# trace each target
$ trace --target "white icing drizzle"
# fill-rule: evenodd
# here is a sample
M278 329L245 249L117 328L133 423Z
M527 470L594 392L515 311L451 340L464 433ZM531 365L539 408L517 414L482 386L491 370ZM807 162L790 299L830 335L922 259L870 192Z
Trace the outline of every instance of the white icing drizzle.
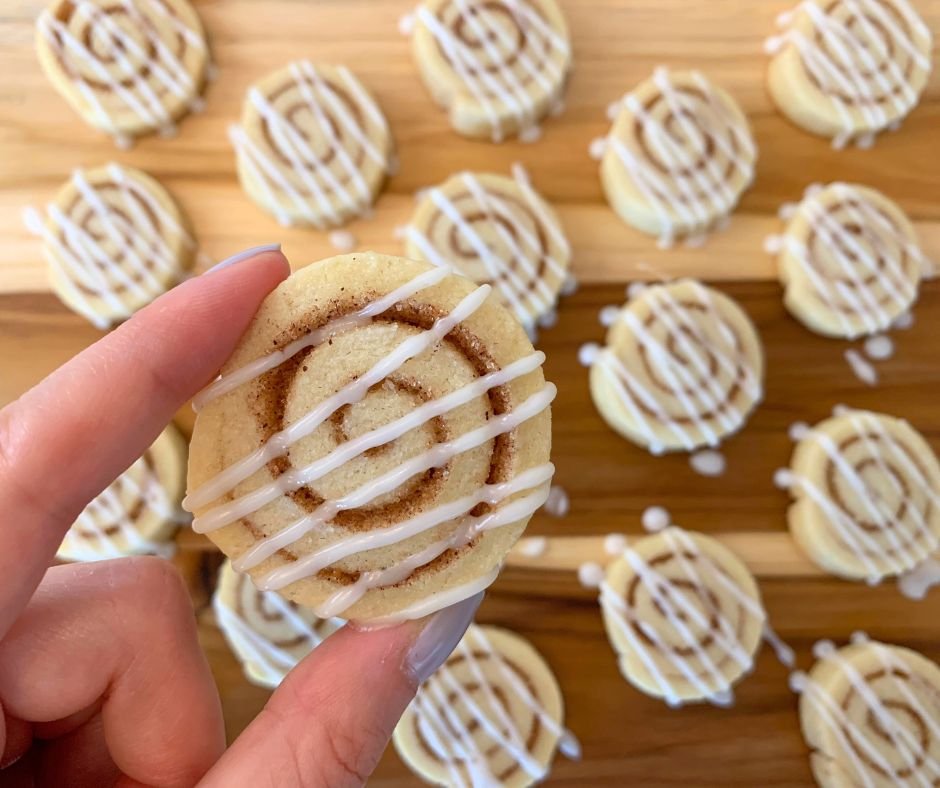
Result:
M903 313L895 319L894 323L892 324L892 328L903 330L909 330L914 324L914 316L912 312L908 311Z
M866 516L881 528L879 532L892 552L887 550L847 512L814 480L785 469L777 470L774 483L785 489L800 489L819 508L846 548L854 554L870 574L868 582L873 585L879 582L881 575L871 558L872 554L884 557L895 574L900 574L915 566L940 547L940 538L932 530L914 500L909 508L913 534L898 533L902 525L891 512L891 503L867 484L857 467L842 452L833 439L820 430L809 429L801 439L815 442L822 448L839 478L849 485ZM932 506L940 506L940 493L932 488L930 481L908 455L906 450L876 416L860 411L849 411L848 416L855 434L866 449L865 460L870 460L879 476L888 482L896 495L905 495L905 491L886 459L892 460L907 474L905 480L910 489L919 492ZM880 440L876 445L870 436L873 432Z
M849 184L836 182L824 187L818 183L807 191L796 212L804 215L823 252L838 270L831 271L814 258L817 250L808 248L807 239L790 234L783 236L781 250L785 248L796 261L817 295L839 321L846 335L852 337L861 332L848 320L846 312L860 320L862 333L873 333L889 326L892 312L887 309L892 304L906 311L916 295L920 275L931 265L919 246L874 203L862 192ZM915 270L910 273L904 270L906 258L911 258ZM834 196L835 201L831 206L825 199L822 194ZM834 207L838 209L838 214L831 213Z
M533 719L538 721L558 742L559 750L569 758L580 758L580 745L572 733L560 725L544 708L513 664L507 662L495 647L483 628L472 625L452 656L419 690L414 701L415 724L447 771L448 785L457 788L481 788L501 784L489 765L494 750L507 756L523 770L532 781L539 782L547 776L548 771L527 748L525 739L528 732L520 726L527 721L514 719L511 712L514 704L503 701L506 695L521 702ZM462 680L455 670L455 664L463 664L468 675ZM496 666L496 677L490 680L484 665ZM464 722L461 713L470 715L470 720Z
M734 702L731 684L696 636L692 626L712 631L714 645L740 666L745 674L753 668L753 659L744 649L731 622L709 594L696 594L696 598L705 609L690 601L688 593L671 578L661 573L628 545L624 555L665 620L670 632L678 635L684 647L692 651L692 659L679 655L658 630L642 620L620 595L605 581L601 586L600 603L650 674L669 706L677 706L683 704L675 685L658 666L652 651L660 652L676 671L691 684L702 697L718 705L726 706ZM688 580L693 588L718 584L730 593L746 613L766 625L766 614L759 601L749 595L706 555L700 551L691 537L680 528L673 527L660 532L682 573L682 580ZM646 644L633 630L634 625L640 627L653 646ZM712 623L717 624L717 631L710 627ZM695 562L685 556L695 555ZM706 575L698 567L707 569Z
M529 537L519 541L517 549L520 554L531 558L535 558L544 555L548 548L548 541L546 537L542 536Z
M488 280L495 284L507 305L530 335L539 317L551 313L555 306L556 294L538 271L543 262L550 277L564 281L568 279L566 267L550 248L555 246L558 255L566 259L570 256L570 246L557 222L546 210L541 197L536 193L524 168L517 163L512 166L512 174L526 206L531 212L532 229L512 219L517 212L510 197L490 189L473 173L463 172L458 175L469 196L460 199L460 207L440 188L434 187L426 190L425 195L456 230L458 236L472 251L473 259L484 266ZM412 224L406 227L406 236L420 251L424 259L439 267L452 268L457 262L446 247L432 239L425 230ZM503 250L496 249L466 216L468 212L485 216L487 227L496 237ZM552 244L543 246L539 231L543 231ZM504 227L504 222L512 223L515 233Z
M205 51L206 43L201 33L187 26L182 19L168 11L159 0L118 0L108 9L90 0L73 0L72 19L85 24L87 29L95 32L94 45L79 37L48 8L37 19L38 33L63 65L66 76L95 116L97 125L112 134L121 147L130 144L131 137L119 132L118 112L130 112L150 128L159 129L163 135L172 135L175 128L173 117L161 98L162 93L172 94L192 111L200 111L205 104L197 94L198 86L183 61L160 36L150 17L160 17L172 23L173 30L188 48ZM133 22L135 33L143 39L143 45L111 16L111 10L119 10L124 18ZM108 41L107 55L113 59L113 68L103 61L94 48ZM149 76L138 69L141 64L147 64ZM111 97L100 95L104 89Z
M595 562L585 562L580 565L577 572L579 581L582 586L586 588L596 588L600 587L604 579L605 573L603 567L599 564Z
M28 230L42 237L46 260L58 274L58 280L68 291L75 309L99 329L107 328L115 321L129 317L134 311L115 291L116 286L122 287L139 303L147 303L172 286L153 276L156 271L171 280L178 274L180 253L170 242L171 238L180 240L184 251L195 253L197 244L188 231L160 202L150 191L139 184L119 164L109 163L106 169L109 182L91 184L84 169L75 169L70 182L79 194L78 202L67 213L53 203L48 204L46 217L30 207L24 211L24 222ZM99 234L95 235L76 220L80 210L87 210L96 221ZM109 204L101 190L105 185L114 202ZM102 301L106 314L94 302L96 298Z
M894 344L891 338L883 334L871 336L867 338L864 344L864 351L868 358L877 361L882 361L891 358L894 352Z
M336 155L337 169L314 146L313 142L257 87L249 88L248 99L263 120L279 156L255 140L238 124L229 127L229 137L239 157L266 196L265 203L283 226L293 224L291 213L281 205L282 198L291 203L293 212L319 229L340 224L345 218L333 200L346 207L350 215L364 215L370 211L373 199L372 191L360 167L354 160L349 145L354 142L366 157L387 173L391 165L387 155L370 136L369 125L388 135L387 123L378 106L346 67L335 67L342 85L336 86L308 60L291 62L288 68L296 99L315 118L317 130L327 142L327 150ZM362 124L349 109L338 89L345 90L364 116ZM279 157L287 158L289 170L285 171Z
M481 532L524 519L545 503L554 468L550 463L529 469L502 483L481 485L473 493L384 528L346 535L256 579L259 589L275 591L355 554L398 543L456 519L456 529L388 568L361 572L356 582L342 587L314 610L322 619L341 614L372 589L397 584L446 551L468 544ZM442 396L424 403L403 416L346 441L313 462L207 509L192 522L196 532L206 532L227 526L255 512L290 491L311 483L371 449L391 442L427 422L539 368L545 356L535 352ZM372 386L380 382L406 362L431 348L482 305L491 289L484 285L472 291L448 314L437 319L431 327L405 339L375 365L270 438L256 450L217 474L187 496L183 504L193 510L218 500L321 425L341 407L361 401ZM437 444L336 499L326 499L316 508L274 534L261 538L232 563L238 571L250 569L315 529L323 529L339 512L359 508L392 491L417 473L445 465L454 457L508 433L546 409L555 396L555 386L549 383L508 412L490 417L482 426ZM401 300L437 283L448 273L442 269L430 269L348 317L338 319L214 382L204 393L201 404L263 374L301 350L325 342L337 331L363 324ZM496 570L471 583L431 597L386 618L390 621L421 616L482 590L496 577ZM477 517L469 514L480 502L499 507Z
M508 14L519 31L524 31L525 45L518 47L515 33L509 32L501 19L502 14L493 12L485 5L476 4L469 0L450 0L460 22L479 45L473 46L461 40L441 17L422 4L416 11L417 20L432 34L454 73L489 120L494 143L502 141L503 133L500 115L507 112L523 132L536 124L540 93L552 98L563 86L570 50L569 42L545 20L537 9L526 0L500 0L499 11ZM532 59L532 53L544 53L537 63ZM536 91L527 87L527 83L538 85Z
M568 514L570 507L570 503L568 495L564 488L559 485L551 485L544 507L545 512L551 516L557 518L563 518Z
M58 553L60 557L76 561L95 561L135 554L152 554L167 558L175 553L175 543L169 540L159 542L146 538L139 529L139 521L146 516L155 516L163 521L182 522L183 517L176 504L170 501L166 489L157 475L149 466L145 455L137 460L113 482L87 505L67 533ZM131 511L137 508L139 500L144 503L132 519Z
M878 373L874 366L862 355L853 348L845 350L844 357L854 375L861 381L870 386L875 386L878 382L879 378Z
M613 305L606 305L600 311L598 317L600 324L605 327L609 327L616 323L620 315L620 307Z
M816 643L813 649L816 658L835 667L842 675L867 712L858 722L828 690L805 673L797 672L791 675L790 686L811 704L828 732L832 735L852 774L859 784L874 788L876 775L881 771L892 784L930 786L940 774L940 764L921 744L908 728L898 722L897 714L905 711L903 706L894 712L895 704L889 705L848 657L843 656L831 641L825 640ZM868 639L864 633L855 633L852 643L872 649L885 671L877 681L891 683L908 706L924 724L928 742L940 736L940 722L908 684L907 677L917 677L916 671L909 665L900 652ZM894 767L887 756L882 738L887 738L903 763Z
M589 367L595 363L601 350L601 346L597 343L593 342L589 342L580 346L578 353L578 361L582 366Z
M270 688L276 687L303 656L317 646L330 634L344 624L343 619L331 619L314 623L308 621L304 616L309 616L276 593L264 592L255 589L245 576L232 579L236 586L233 593L243 606L244 616L238 614L235 604L223 598L221 591L217 589L212 601L216 621L244 666L246 673L252 681ZM283 632L276 637L282 641L302 639L301 643L292 643L289 649L274 641L274 630L283 628ZM258 619L248 617L254 607L263 610Z
M670 512L665 508L661 506L651 506L644 510L641 516L641 522L644 529L648 532L653 533L661 531L668 527L671 523L672 518Z
M726 469L726 460L724 456L721 452L714 450L700 450L690 455L689 460L690 465L695 472L703 476L712 477L723 475Z
M728 214L737 202L740 190L729 182L729 170L749 183L753 176L753 165L756 149L747 127L740 124L721 102L708 80L699 72L691 72L699 95L673 85L668 69L660 67L653 72L653 81L675 122L667 124L649 112L635 94L628 94L622 99L623 107L633 115L653 152L666 171L647 159L641 151L632 149L612 133L607 141L608 149L612 149L646 202L656 214L661 226L660 246L667 247L674 243L677 233L675 216L685 225L707 229L717 217ZM714 145L713 156L705 158L708 144ZM704 167L695 166L698 159L704 162Z
M349 252L355 249L357 242L356 236L351 232L343 230L337 230L329 233L328 239L330 244L335 248L344 252Z
M600 161L606 152L608 145L608 141L606 137L599 137L592 140L589 146L588 151L590 157L595 160Z
M774 55L790 44L799 52L803 67L819 87L817 93L835 109L843 126L833 140L833 148L840 149L853 140L861 147L871 147L876 133L896 125L916 104L918 97L901 58L910 62L913 70L930 71L930 54L919 49L915 34L932 41L930 31L907 0L892 0L888 9L881 0L842 0L825 8L811 0L804 0L789 12L778 17L778 26L787 29L766 41L765 50ZM806 15L812 22L813 35L805 35L794 22ZM892 12L900 13L904 24L900 24ZM856 121L860 116L863 125L860 129Z
M637 345L644 349L655 372L675 393L675 400L692 427L698 428L705 443L715 447L721 439L713 426L699 414L704 411L715 411L715 419L726 432L734 431L744 422L746 412L726 400L721 382L709 370L707 352L713 357L721 371L740 380L742 389L748 397L757 400L761 395L761 384L748 363L741 361L741 350L735 347L734 335L720 314L708 289L696 282L688 280L709 319L718 323L724 342L716 342L705 336L701 326L665 286L647 287L642 293L654 319L652 323L640 319L629 309L620 310L620 318L630 327ZM690 451L696 448L696 437L690 429L675 418L650 389L620 359L614 349L606 347L598 352L594 360L611 382L621 402L644 437L650 451L658 455L664 448L653 427L663 425ZM661 325L676 342L675 351L654 333L655 325Z
M934 557L923 560L912 569L900 574L898 578L898 587L901 594L910 599L921 600L925 598L928 592L933 586L940 585L940 559Z

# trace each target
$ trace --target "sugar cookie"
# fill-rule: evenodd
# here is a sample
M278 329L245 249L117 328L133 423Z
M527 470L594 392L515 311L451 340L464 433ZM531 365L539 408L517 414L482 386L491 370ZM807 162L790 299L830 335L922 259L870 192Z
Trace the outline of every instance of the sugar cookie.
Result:
M451 125L462 135L478 138L489 138L496 142L515 134L528 135L539 120L559 105L571 63L571 50L566 21L554 0L424 0L417 8L412 39L414 56L424 82L435 101L449 112Z
M932 661L910 649L855 637L854 644L838 649L829 641L819 642L815 649L818 660L808 674L793 674L792 683L800 693L799 714L803 734L810 751L810 762L815 779L821 788L847 788L851 786L869 786L873 788L891 788L902 785L935 785L940 771L940 668Z
M246 677L255 684L272 689L277 687L291 669L327 637L344 624L341 619L333 618L324 620L273 592L260 591L254 587L248 576L234 571L229 561L225 561L219 572L218 583L212 602L216 621L243 667Z
M193 264L196 256L196 245L186 220L175 201L161 184L142 171L112 163L92 170L76 170L47 208L45 218L31 209L27 212L27 227L42 237L53 289L66 305L99 328L106 328L125 319L176 284Z
M804 0L777 19L784 31L767 41L766 49L772 54L768 74L768 85L772 99L782 113L799 126L816 134L832 138L834 148L841 148L853 141L864 147L871 146L878 131L895 128L916 105L926 85L931 68L932 35L908 0Z
M171 538L183 520L180 505L183 493L187 447L185 441L172 423L160 435L147 451L101 493L89 503L67 533L57 553L57 559L68 561L94 561L136 554L172 555L174 548Z
M785 304L790 312L810 329L827 336L850 338L877 333L890 327L895 320L910 309L917 297L920 278L931 267L919 246L913 226L898 206L874 189L835 181L827 186L811 186L789 217L782 236L770 237L767 247L777 255L779 277L785 288Z
M795 539L812 560L833 574L850 579L863 579L873 582L911 569L940 548L940 466L928 443L906 421L882 414L853 410L797 432L799 441L793 455L789 472L783 472L777 480L785 484L795 500L788 512L789 527Z
M763 354L756 330L742 309L728 297L693 280L680 280L672 283L647 287L625 304L608 330L606 346L594 355L590 373L590 385L593 402L607 423L618 433L656 454L666 451L692 450L705 445L714 446L741 427L762 396Z
M678 238L700 236L728 217L753 179L757 150L746 119L733 98L699 72L671 72L661 67L623 98L607 139L600 167L602 185L611 208L626 222L644 232L658 236L662 246L669 246Z
M379 106L347 67L298 61L270 74L249 88L243 107L241 124L230 127L230 138L236 150L239 180L250 198L283 225L302 225L320 228L339 226L351 218L368 214L392 166L393 145L390 130Z
M545 660L528 642L508 630L474 624L442 667L423 684L395 730L393 740L401 759L421 778L438 786L499 786L503 788L521 788L540 782L547 776L557 747L569 754L577 754L578 742L562 728L563 700L558 684Z
M202 109L201 93L211 61L200 18L187 0L54 0L37 20L37 49L41 65L55 88L87 123L115 137L119 145L126 148L136 136L158 131L165 135L173 133L176 121L188 112Z
M753 668L753 658L761 641L766 619L756 581L742 562L715 539L671 526L629 545L622 556L608 567L600 598L606 630L619 659L620 670L626 679L640 690L673 705L703 700L723 705L732 702L732 685Z
M570 247L555 212L532 188L523 171L517 169L515 179L492 174L463 172L452 176L440 186L429 189L420 201L406 232L406 256L452 268L476 282L493 284L503 303L531 334L537 322L553 314L559 292L566 280L570 258Z
M540 372L544 354L534 352L521 327L491 294L491 289L425 263L370 253L332 257L300 270L270 294L219 379L195 400L199 411L192 440L187 508L197 513L193 528L206 533L266 590L280 590L324 619L335 615L370 622L419 617L478 592L494 581L502 560L548 492L553 466L549 463L551 386Z

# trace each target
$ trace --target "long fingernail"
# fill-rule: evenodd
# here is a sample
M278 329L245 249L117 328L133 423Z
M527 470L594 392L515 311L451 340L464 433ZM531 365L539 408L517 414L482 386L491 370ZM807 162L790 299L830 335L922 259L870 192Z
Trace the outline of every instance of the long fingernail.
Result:
M205 274L211 273L231 266L254 256L267 252L280 251L281 247L280 243L274 243L251 248L238 253L220 262L203 272Z
M484 593L480 592L476 595L434 614L417 637L406 658L405 666L417 683L422 683L429 677L446 661L465 633L484 597Z

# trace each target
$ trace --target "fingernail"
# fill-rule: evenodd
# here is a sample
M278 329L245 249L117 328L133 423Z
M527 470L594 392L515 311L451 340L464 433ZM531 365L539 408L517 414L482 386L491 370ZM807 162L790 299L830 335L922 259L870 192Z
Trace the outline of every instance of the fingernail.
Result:
M406 658L405 665L417 683L421 684L428 678L446 661L465 633L484 597L484 593L480 592L474 596L440 611L433 615L415 640Z
M280 243L274 243L251 248L238 253L220 262L203 272L203 274L208 274L228 267L254 256L265 252L280 251L281 247Z

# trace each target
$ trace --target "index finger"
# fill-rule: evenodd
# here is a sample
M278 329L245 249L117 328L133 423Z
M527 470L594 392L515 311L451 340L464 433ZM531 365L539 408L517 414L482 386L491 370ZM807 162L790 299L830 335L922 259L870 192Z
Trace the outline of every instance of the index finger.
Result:
M41 579L65 533L86 504L145 451L180 406L211 379L225 361L264 298L290 272L286 259L276 247L269 247L228 266L183 283L142 310L116 330L75 357L13 403L0 411L0 511L5 519L0 525L0 575L5 581L0 589L0 638L4 634Z

